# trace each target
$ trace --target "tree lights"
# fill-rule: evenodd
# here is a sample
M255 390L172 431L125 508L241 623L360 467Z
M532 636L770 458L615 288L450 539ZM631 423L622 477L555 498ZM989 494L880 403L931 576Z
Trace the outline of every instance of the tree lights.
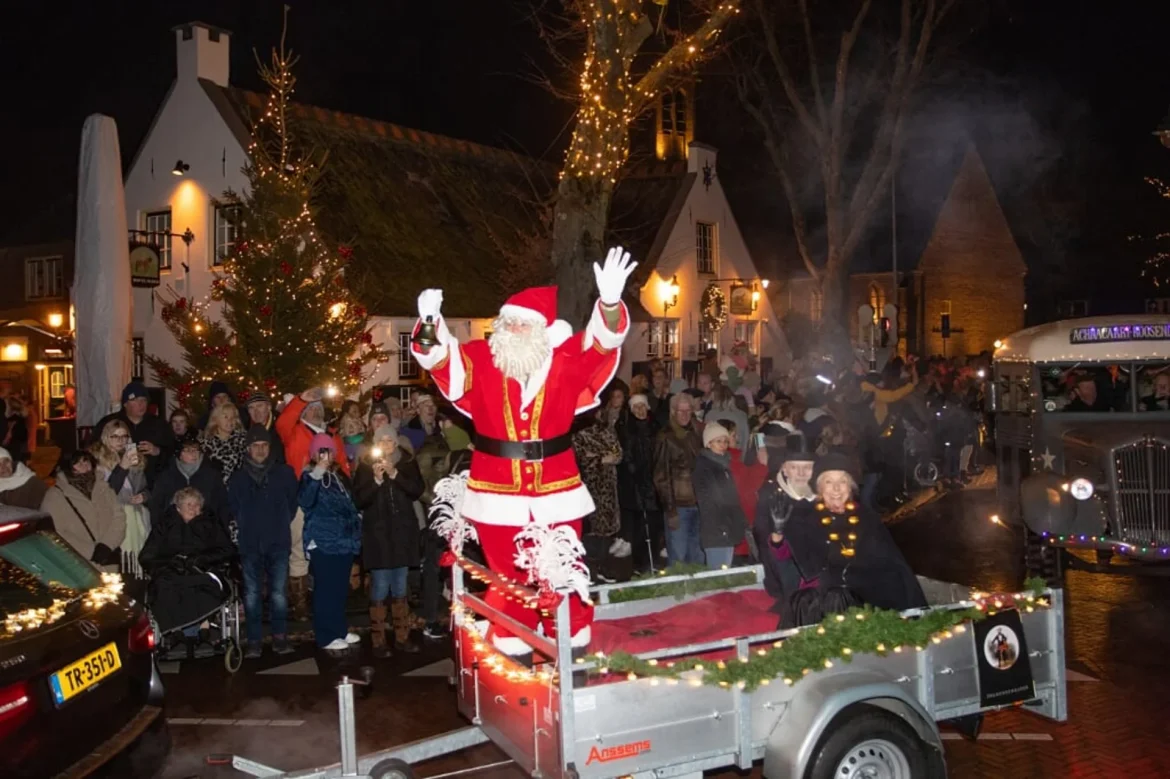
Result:
M158 380L172 392L180 405L193 406L194 388L216 379L230 382L241 394L298 392L307 387L333 385L354 393L359 389L365 367L384 357L369 328L367 313L350 292L344 274L353 249L328 243L317 227L310 200L325 157L298 145L295 130L288 122L296 80L291 71L297 60L282 45L268 65L261 65L260 74L270 90L265 108L255 117L245 173L249 182L249 193L226 195L240 204L236 243L230 248L213 281L208 299L198 300L181 297L162 299L162 320L182 350L185 367L180 368L152 355L145 358Z

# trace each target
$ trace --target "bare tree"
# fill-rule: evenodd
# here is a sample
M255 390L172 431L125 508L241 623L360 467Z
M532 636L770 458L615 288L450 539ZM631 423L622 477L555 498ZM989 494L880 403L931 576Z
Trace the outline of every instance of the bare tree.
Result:
M812 14L809 0L751 0L750 46L736 47L736 82L741 101L763 135L765 146L789 204L795 241L804 267L818 283L823 297L822 341L836 351L847 345L845 303L849 264L879 204L886 198L901 152L904 128L914 92L921 80L937 29L957 0L901 0L898 6L862 0L820 2Z
M601 257L611 197L621 168L628 155L630 124L653 104L657 96L712 49L721 31L738 12L739 0L694 1L703 17L691 33L676 33L669 48L647 64L639 55L659 22L666 0L563 0L570 28L585 35L584 59L574 67L580 78L574 132L561 174L553 216L551 255L560 292L560 314L570 322L584 323L595 296L591 262Z

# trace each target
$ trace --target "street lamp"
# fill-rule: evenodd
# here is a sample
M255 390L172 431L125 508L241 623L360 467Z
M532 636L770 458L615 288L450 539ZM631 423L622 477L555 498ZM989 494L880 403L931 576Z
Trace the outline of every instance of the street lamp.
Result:
M680 289L676 273L668 283L664 281L661 288L661 293L663 301L664 318L671 307L677 307Z
M48 316L48 323L51 328L59 328L63 325L64 319L62 314L58 313L50 313Z

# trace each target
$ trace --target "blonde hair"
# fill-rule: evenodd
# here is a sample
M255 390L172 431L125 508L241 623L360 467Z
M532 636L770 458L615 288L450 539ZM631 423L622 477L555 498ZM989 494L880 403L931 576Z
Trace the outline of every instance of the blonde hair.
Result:
M238 410L234 404L226 403L213 408L210 412L205 432L206 437L215 436L225 438L235 431L243 429ZM230 417L230 421L224 420L225 416Z
M120 419L115 419L105 425L99 440L94 442L90 448L99 465L107 471L111 471L121 462L121 456L111 444L113 435L119 431L125 432L127 437L127 446L132 446L133 442L128 425ZM143 470L145 463L141 456L135 470Z
M845 471L839 471L844 474L850 487L851 497L857 494L858 487L857 483L852 475ZM820 495L822 488L822 483L827 475L838 472L830 470L824 472L817 476L815 481L816 493Z

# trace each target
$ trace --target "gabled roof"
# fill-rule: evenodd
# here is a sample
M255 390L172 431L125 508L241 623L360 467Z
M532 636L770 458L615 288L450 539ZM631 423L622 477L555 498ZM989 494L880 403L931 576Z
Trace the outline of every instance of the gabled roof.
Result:
M539 213L555 181L555 170L535 160L501 150L349 114L297 104L293 113L307 142L329 152L317 195L321 227L337 240L354 245L351 285L373 315L412 316L418 291L430 286L442 286L447 310L469 317L494 317L505 297L504 258L519 234L535 234L540 228ZM249 117L263 108L267 98L257 93L201 81L203 88L245 149L249 142Z
M641 287L656 267L666 242L696 180L698 174L688 173L686 162L653 162L632 167L624 172L613 194L607 231L608 243L622 245L639 264L632 281Z

